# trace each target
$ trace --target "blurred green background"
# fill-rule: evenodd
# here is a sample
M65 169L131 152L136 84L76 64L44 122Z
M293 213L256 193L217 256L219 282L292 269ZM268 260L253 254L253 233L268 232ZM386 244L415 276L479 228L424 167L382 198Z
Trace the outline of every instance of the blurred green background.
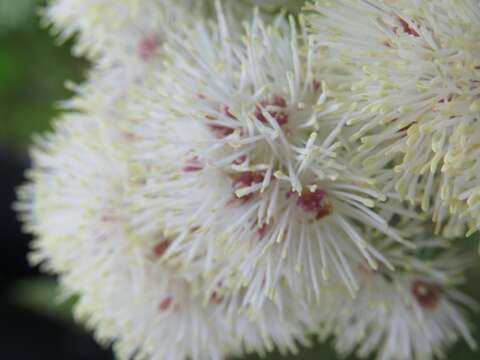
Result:
M45 2L38 0L0 0L0 130L0 142L21 151L28 143L31 133L46 129L51 119L56 115L55 102L68 97L68 91L63 87L66 80L80 81L86 65L85 61L70 56L69 46L55 46L55 40L46 30L39 27L38 8Z
M28 145L32 133L47 130L51 121L58 113L55 103L72 95L64 87L65 80L81 81L87 65L86 61L70 56L70 43L59 46L47 30L40 27L37 13L40 6L45 5L43 0L0 0L0 149L9 149L21 157L26 155ZM52 321L60 322L69 327L74 326L70 312L73 300L61 306L55 306L56 289L54 280L45 276L19 280L12 289L9 295L10 300L19 306L46 316ZM272 354L267 359L334 359L338 358L328 345L319 345L311 349L305 349L296 357L283 357L278 354ZM471 352L463 342L451 350L447 358L460 360L479 359L480 355ZM480 285L475 281L480 273L473 270L470 283L476 285L468 291L476 300L480 296ZM478 313L472 320L475 324L480 324ZM258 359L255 355L247 359Z

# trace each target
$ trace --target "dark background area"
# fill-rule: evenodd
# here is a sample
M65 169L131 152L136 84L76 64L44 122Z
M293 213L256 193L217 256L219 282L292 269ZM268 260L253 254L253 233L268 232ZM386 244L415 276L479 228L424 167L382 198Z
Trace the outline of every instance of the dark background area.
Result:
M32 133L46 130L58 112L55 108L55 103L72 95L64 87L65 80L81 81L87 65L86 61L71 57L69 43L57 47L54 38L44 29L40 29L37 8L45 3L41 0L0 0L0 217L1 240L0 245L0 359L33 360L97 360L113 358L109 351L100 348L82 327L74 323L71 313L74 299L62 304L58 303L55 279L41 274L29 267L26 258L30 237L22 233L11 207L15 197L14 189L23 181L23 172L28 166L28 144ZM326 345L319 345L311 349L305 349L296 357L283 357L278 354L272 354L267 359L337 359L335 353ZM480 355L471 352L465 344L461 343L452 350L448 358L459 360L478 359ZM475 286L467 292L478 300L480 293L480 285L476 281L480 273L473 270L470 283ZM474 324L480 324L480 315L472 319ZM255 356L249 356L250 360L259 359Z

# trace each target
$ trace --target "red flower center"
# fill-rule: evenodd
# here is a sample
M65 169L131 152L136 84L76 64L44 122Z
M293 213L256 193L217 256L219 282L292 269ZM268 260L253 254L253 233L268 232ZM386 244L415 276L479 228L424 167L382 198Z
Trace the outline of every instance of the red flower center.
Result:
M322 190L318 189L314 191L305 191L298 197L297 204L301 209L308 213L315 213L315 219L318 220L329 215L333 210L333 209L327 198L327 193Z
M279 96L274 96L271 101L263 101L261 104L262 108L269 107L275 107L279 109L274 109L267 111L270 116L275 119L280 126L287 124L289 119L289 115L287 109L288 106L286 101L283 97ZM256 118L263 123L269 123L261 108L257 107L255 114Z
M260 172L245 172L236 177L233 183L234 188L237 189L245 187L248 187L254 184L263 182L264 178L264 175Z
M185 172L197 172L202 170L204 166L203 165L199 160L198 156L191 157L193 158L187 160L185 165L182 170Z
M173 301L172 297L166 297L159 305L159 310L162 312L164 312L168 310L171 306L173 302Z
M408 34L413 36L418 37L420 36L418 32L409 24L408 25L407 21L400 17L396 17L399 22L401 26L403 31ZM396 28L393 30L397 30L397 28Z
M214 133L217 138L223 138L227 136L228 136L234 132L234 129L230 127L224 125L216 124L211 124L207 126L209 126L210 130ZM223 109L224 114L230 118L233 119L237 120L237 118L230 112L230 108L228 106L224 106Z
M252 186L253 185L262 183L264 179L264 174L260 172L245 172L234 178L233 187L234 191L240 189ZM247 195L240 198L243 202L250 200L253 195L252 193Z
M442 291L442 290L438 285L418 280L412 284L411 290L416 299L420 305L424 308L428 310L433 310L438 305Z
M265 223L260 227L258 228L257 233L260 239L261 239L265 236L268 231L270 227L270 225L266 223Z
M153 249L154 256L158 259L164 255L171 243L172 242L168 240L164 240L156 245Z
M149 60L154 56L158 49L160 45L160 42L157 36L151 36L147 37L144 37L141 41L139 45L139 49L138 49L140 57L145 61Z
M210 130L214 133L216 137L221 138L223 138L233 133L234 131L235 130L231 128L223 125L215 124L210 124L209 126Z

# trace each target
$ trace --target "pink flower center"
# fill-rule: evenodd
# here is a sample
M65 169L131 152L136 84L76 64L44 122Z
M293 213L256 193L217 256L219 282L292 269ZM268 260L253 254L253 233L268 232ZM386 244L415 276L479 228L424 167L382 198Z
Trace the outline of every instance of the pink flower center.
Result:
M287 124L289 119L289 115L287 109L288 106L286 101L283 97L279 96L274 96L272 101L263 101L261 104L262 108L273 106L279 109L269 110L268 113L271 117L275 119L280 126ZM261 108L257 107L255 114L256 118L263 123L269 123L266 117L263 113Z
M171 243L172 242L168 240L164 240L156 245L153 249L153 252L156 259L157 259L163 256L168 249Z
M321 89L321 82L318 80L313 80L312 85L313 91L316 92L320 91Z
M148 61L149 60L154 56L158 49L160 45L160 42L157 36L153 35L148 37L144 37L140 42L138 51L140 56L144 61Z
M162 312L164 312L168 310L171 306L173 302L173 301L172 297L166 297L159 305L159 310Z
M407 21L400 17L396 17L399 22L401 26L403 31L408 34L413 36L418 37L420 36L418 32L409 24L408 25ZM393 29L396 31L397 29L398 28Z
M110 223L116 221L116 218L114 216L105 214L106 215L101 216L100 220L102 221L100 222L106 223Z
M231 128L223 125L214 124L210 124L209 126L210 130L214 133L216 137L221 138L223 138L233 133L234 131L235 130Z
M269 225L271 224L264 223L264 224L260 226L257 230L257 234L260 240L263 239L269 230L271 226Z
M210 124L208 125L210 129L213 132L217 138L223 138L227 136L228 136L234 132L234 129L230 127L224 125L216 124ZM237 120L237 118L231 113L229 107L224 105L223 110L224 114L230 118L233 119ZM214 117L211 119L215 119Z
M442 290L438 285L418 280L412 284L411 290L417 301L422 307L428 310L433 310L438 305L442 291Z
M230 112L230 108L228 106L224 106L223 110L225 114L226 115L231 118L237 120L237 118Z
M303 210L308 213L315 213L315 219L318 220L327 216L333 211L333 209L327 198L327 193L322 190L318 189L314 191L305 191L298 197L297 201L297 205Z
M246 161L247 160L247 156L245 155L243 155L241 156L233 162L236 165L240 165Z
M243 188L253 186L251 185L262 183L264 179L264 174L260 172L244 172L235 178L233 182L233 186L234 190L242 189ZM245 202L249 200L250 200L253 195L254 194L249 194L247 195L240 198L240 199Z
M195 156L185 162L187 163L186 164L182 170L185 172L189 173L190 172L197 172L202 170L204 166L203 165L199 160L197 156Z
M245 187L248 187L254 184L263 182L264 178L263 174L259 172L246 172L236 177L233 183L234 188L237 189Z

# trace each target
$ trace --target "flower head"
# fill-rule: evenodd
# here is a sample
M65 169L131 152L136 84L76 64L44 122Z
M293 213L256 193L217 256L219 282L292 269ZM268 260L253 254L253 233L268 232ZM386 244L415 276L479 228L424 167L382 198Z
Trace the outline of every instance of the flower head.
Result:
M376 353L378 359L425 359L444 356L445 349L453 342L462 337L474 350L477 345L469 330L464 307L471 308L477 305L453 286L461 280L461 273L464 269L465 255L439 251L437 246L443 242L440 238L422 242L427 249L436 249L429 267L425 267L414 257L410 259L403 257L398 264L407 267L408 271L389 274L382 271L371 272L365 269L359 271L360 291L355 299L340 301L338 296L332 297L333 306L326 309L324 335L329 336L333 333L335 337L335 345L338 351L343 354L354 352L362 359Z
M361 139L359 159L365 159L365 165L377 169L393 164L396 175L392 177L398 191L403 197L421 205L426 212L435 203L435 212L439 214L441 206L446 207L454 215L462 214L468 204L459 205L460 199L448 192L449 185L458 177L459 182L475 177L473 167L458 169L458 164L467 162L468 145L479 142L475 132L466 133L465 129L475 127L480 115L480 51L480 6L477 0L447 1L417 1L413 0L369 2L359 1L317 2L313 9L317 11L310 16L311 30L320 45L328 46L333 59L341 58L343 62L336 67L344 74L348 73L351 78L345 86L354 93L351 99L356 102L357 108L349 122L353 127L351 140ZM441 203L434 201L441 196Z
M80 55L86 54L89 58L96 59L105 66L128 61L146 61L152 58L157 53L164 39L164 33L167 26L165 21L179 10L171 6L166 6L164 1L150 1L124 0L120 1L104 0L88 0L84 1L72 0L53 0L44 11L45 21L53 25L53 30L60 35L62 40L75 35L79 38L74 51Z
M160 235L146 239L128 230L126 218L130 215L125 212L132 175L123 154L130 140L111 122L99 123L96 118L79 114L67 116L58 122L54 134L38 140L34 153L34 166L30 174L31 182L20 191L21 201L17 206L23 215L29 230L37 236L31 256L32 261L59 275L66 294L79 294L79 301L75 310L78 317L94 330L99 341L112 342L119 358L128 360L135 354L157 359L218 359L248 351L262 353L276 346L284 351L295 351L298 341L307 345L306 332L314 328L315 322L302 302L290 301L293 297L286 289L281 292L284 313L271 303L265 303L260 314L253 319L245 312L239 314L238 309L244 293L225 292L220 285L205 299L205 279L197 278L187 281L173 268L165 267L158 262L171 243Z
M194 34L178 43L171 43L166 50L169 65L150 86L141 89L132 112L132 131L136 137L136 161L143 166L143 182L137 189L132 227L146 234L162 230L173 241L165 259L186 267L203 269L204 274L216 273L215 280L237 288L253 282L257 291L250 288L246 301L258 309L268 296L272 298L281 279L307 292L309 297L320 297L320 283L334 273L354 294L356 287L350 267L351 258L364 257L373 268L389 262L362 236L365 228L376 229L396 241L404 243L403 236L389 226L389 218L379 214L386 196L379 192L366 174L349 160L354 152L342 143L342 129L349 117L350 108L335 102L335 94L321 78L323 72L312 63L315 54L307 47L309 40L304 33L298 34L295 25L278 20L277 27L267 27L257 15L247 30L242 43L231 38L220 11L218 28L213 31L199 25ZM218 263L224 264L215 270Z

